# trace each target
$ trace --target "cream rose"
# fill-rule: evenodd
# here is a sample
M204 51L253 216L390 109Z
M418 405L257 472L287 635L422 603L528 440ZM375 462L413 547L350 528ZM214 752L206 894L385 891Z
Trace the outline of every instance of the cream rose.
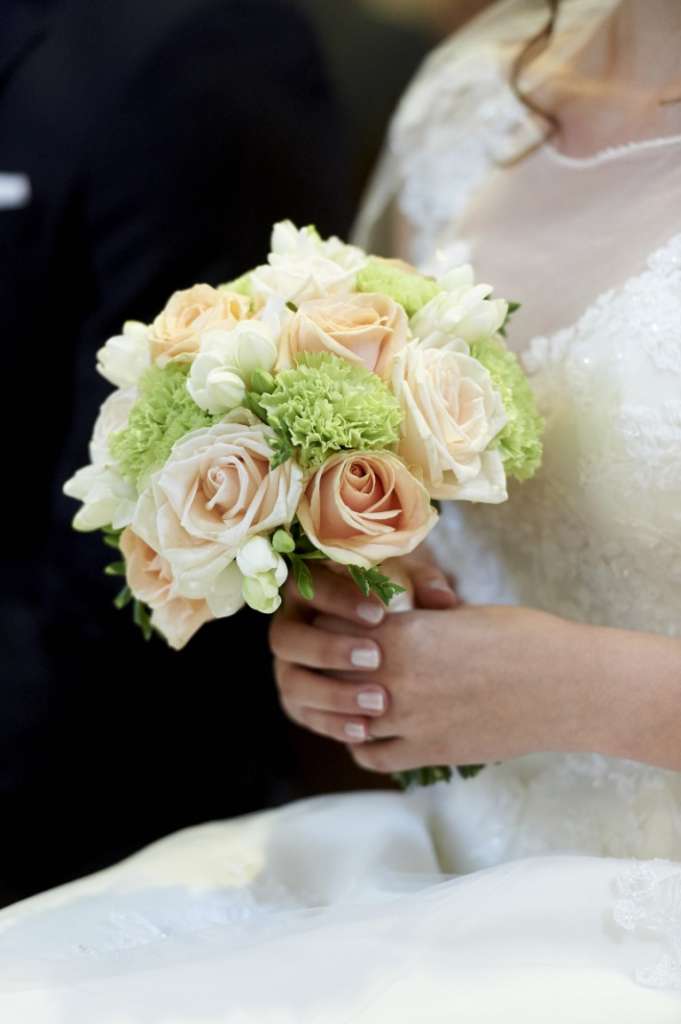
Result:
M505 472L499 451L489 449L490 443L507 422L501 397L495 390L488 372L479 362L452 345L444 348L423 348L419 343L411 343L397 356L392 377L393 391L400 401L404 414L399 453L410 466L418 468L432 497L491 503L503 502L507 497Z
M387 296L376 294L355 294L340 298L318 299L302 303L284 335L279 364L280 369L291 366L298 354L306 352L327 352L364 367L384 378L389 376L395 355L406 345L409 332L407 316L402 306Z
M240 548L249 537L290 523L294 517L302 489L302 471L292 459L274 470L270 466L272 432L249 413L239 410L213 427L194 431L176 444L166 464L150 481L147 500L139 502L132 526L143 537L152 529L157 531L160 552L169 563L180 595L193 598L206 598L215 614L226 570L230 568Z
M352 292L357 274L366 263L367 257L360 249L346 244L335 237L323 240L313 228L298 229L291 221L277 223L273 230L268 264L256 268L250 275L250 283L254 295L262 300L274 296L297 303L331 294L348 294Z
M437 514L430 504L429 494L398 457L391 453L383 452L342 452L330 458L307 483L298 511L299 520L312 543L332 559L343 564L369 568L390 558L405 555L414 550L436 524Z
M412 333L429 347L439 347L456 340L469 343L494 336L501 328L506 318L508 306L505 300L491 298L492 286L485 284L475 285L472 267L465 265L452 271L440 279L438 283L443 289L411 319Z
M151 624L160 631L173 649L180 650L204 624L214 619L206 600L192 600L177 596L170 566L150 545L128 527L121 536L120 546L126 562L127 583L134 596L152 609Z
M161 367L173 360L190 361L199 350L201 332L210 327L220 326L228 330L250 315L250 301L246 296L216 288L206 284L199 284L189 289L176 292L172 295L165 308L155 319L150 330L151 355L156 364Z

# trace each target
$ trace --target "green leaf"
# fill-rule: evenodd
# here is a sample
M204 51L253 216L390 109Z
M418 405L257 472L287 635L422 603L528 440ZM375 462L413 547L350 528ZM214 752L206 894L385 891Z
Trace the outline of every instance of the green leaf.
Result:
M126 585L118 594L114 600L114 605L118 610L122 610L129 604L133 597L131 589Z
M277 434L271 445L273 454L270 463L272 470L283 464L293 457L295 450L288 437L289 436L282 432Z
M504 337L506 337L509 322L514 313L520 309L522 304L515 301L509 301L506 317L500 329L500 334Z
M473 765L465 765L457 767L457 771L462 778L472 778L478 775L482 771L485 766L480 764Z
M449 766L436 766L410 770L393 774L393 778L405 790L415 786L427 786L435 784L441 781L451 782L453 772ZM486 766L482 765L463 765L455 769L460 776L465 779L475 777Z
M124 560L122 560L110 564L105 567L104 570L105 575L110 576L125 576L126 572L126 564Z
M106 526L101 529L103 543L108 546L116 550L120 550L120 540L123 530L121 529L114 529L110 526Z
M264 422L267 422L267 413L261 405L259 401L259 394L249 390L244 397L244 404L249 411Z
M447 766L436 766L410 770L393 774L393 778L397 781L402 788L406 790L415 786L429 786L441 781L450 782L452 775L452 770Z
M295 550L296 546L296 542L289 532L283 529L277 529L272 538L272 548L279 554L292 554Z
M375 594L387 607L396 595L405 592L405 588L393 582L376 568L366 569L356 566L348 566L351 577L365 597Z
M290 555L289 558L293 572L295 581L298 591L303 598L311 601L314 597L314 585L311 571L302 558L296 555Z
M250 383L251 391L258 395L273 393L275 386L275 379L273 375L261 368L257 368L251 375L251 379Z
M153 628L151 622L151 617L149 608L139 600L135 599L133 606L133 621L141 630L145 641L149 641L153 633Z

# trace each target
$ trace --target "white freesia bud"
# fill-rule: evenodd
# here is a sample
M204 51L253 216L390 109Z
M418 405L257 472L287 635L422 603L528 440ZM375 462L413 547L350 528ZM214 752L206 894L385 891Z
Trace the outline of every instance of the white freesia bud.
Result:
M248 605L255 610L265 614L274 614L281 605L281 597L275 574L273 572L243 579L243 598Z
M466 345L496 335L506 319L508 304L503 300L491 300L492 286L485 284L475 285L472 268L466 264L451 271L438 281L443 289L412 318L411 327L414 334L425 347L442 347L456 341L464 352Z
M136 385L141 376L151 363L149 333L149 327L141 322L127 321L124 325L122 334L109 339L97 353L97 371L114 386L121 388L128 388Z
M241 321L231 330L211 329L201 334L201 350L192 364L187 384L188 391L199 406L212 414L218 415L242 405L248 380L255 370L260 369L269 372L275 364L278 354L278 346L275 334L270 324L255 320Z
M229 412L243 404L246 388L243 379L224 365L219 353L206 352L198 355L192 364L187 384L187 388L191 396L198 406L213 415Z
M87 466L81 469L64 485L63 490L66 495L83 502L83 506L76 515L73 521L74 528L82 532L94 531L110 524L115 530L129 525L132 520L137 497L134 487L119 474L113 467L102 464Z
M279 586L285 582L288 572L285 561L273 548L269 540L262 536L257 536L248 540L241 548L237 555L237 563L244 576L253 577L268 573L274 573L276 581Z
M275 552L269 540L262 536L256 536L247 541L242 547L237 555L237 564L244 576L243 585L243 597L248 605L258 611L268 614L274 613L281 604L280 589L286 580L288 571L285 560Z
M278 355L278 335L279 319L271 309L267 321L255 320L242 321L231 330L213 329L203 332L201 336L201 353L210 353L220 356L222 364L245 379L258 368L269 372L274 366Z

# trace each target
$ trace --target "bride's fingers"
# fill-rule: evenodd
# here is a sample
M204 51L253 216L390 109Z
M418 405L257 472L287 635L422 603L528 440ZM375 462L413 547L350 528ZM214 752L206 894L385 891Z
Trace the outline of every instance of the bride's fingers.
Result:
M358 717L350 717L296 706L289 708L285 705L287 712L292 719L305 728L321 736L349 745L365 743L369 736L368 720Z
M373 639L348 636L347 631L351 627L347 621L336 620L344 626L344 630L337 630L327 633L293 617L279 616L273 622L270 629L270 643L273 654L283 661L327 671L354 671L369 672L377 670L381 665L382 653L380 646Z
M390 738L373 742L349 745L350 753L357 764L366 770L383 774L406 770L409 766L410 754L409 744L401 738Z
M318 564L308 563L312 572L314 591L314 597L309 601L299 596L294 580L289 580L286 589L287 602L294 604L304 611L328 613L366 627L378 626L384 619L386 612L384 607L378 599L373 597L365 598L349 577L340 575Z
M348 682L343 682L311 672L297 665L276 661L275 672L283 706L298 720L300 710L306 708L312 711L328 712L337 715L378 717L384 714L389 706L389 696L386 690L381 686L364 683L359 685Z

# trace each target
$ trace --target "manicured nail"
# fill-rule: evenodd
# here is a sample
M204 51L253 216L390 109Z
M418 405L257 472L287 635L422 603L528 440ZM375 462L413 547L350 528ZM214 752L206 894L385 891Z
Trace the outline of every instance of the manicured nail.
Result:
M357 607L356 611L359 618L364 621L372 625L376 625L382 622L385 613L383 608L376 604L369 602L362 602Z
M358 694L357 700L358 706L363 710L375 712L383 712L385 709L385 696L379 691L363 691Z
M435 578L427 582L426 586L430 589L449 593L453 593L452 587L444 580L439 578Z
M378 669L380 662L380 654L377 648L355 648L351 654L351 662L356 668L373 669Z
M407 592L406 592L395 595L390 602L390 612L404 612L413 611L414 609L413 601L411 595Z
M345 725L345 733L348 738L354 741L363 741L367 739L367 732L365 726L360 724L351 722Z

